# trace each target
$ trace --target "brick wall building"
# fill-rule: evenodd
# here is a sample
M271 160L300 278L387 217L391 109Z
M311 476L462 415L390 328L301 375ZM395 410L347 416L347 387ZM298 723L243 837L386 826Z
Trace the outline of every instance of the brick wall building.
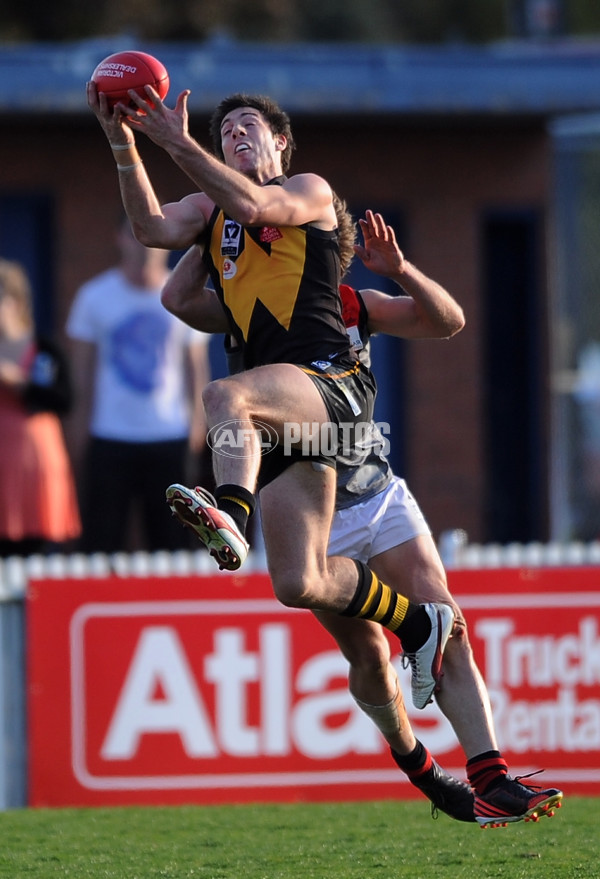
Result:
M495 106L497 92L484 79L495 59L483 53L474 68L461 69L463 89L458 107L456 85L436 54L421 69L411 66L412 86L402 69L386 71L391 80L372 82L375 49L363 57L349 48L347 56L331 55L329 66L333 82L311 57L304 58L303 74L322 76L321 88L302 81L283 49L275 60L260 55L237 58L243 74L217 63L200 75L192 64L199 51L143 46L161 57L174 75L169 104L181 88L192 85L191 132L206 144L209 107L232 91L269 92L290 112L297 145L293 171L313 170L326 177L358 216L367 207L383 212L395 226L408 258L454 293L466 312L466 329L451 341L377 342L376 370L381 387L380 416L392 423L391 456L417 496L436 535L446 528L464 528L473 542L548 539L548 315L551 274L552 146L547 120L565 111L588 109L574 84L572 94L562 96L545 77L543 91L534 102L536 79L520 104L518 83L502 106ZM40 316L60 333L77 286L115 260L113 230L121 208L117 176L103 133L85 105L84 84L96 62L118 46L90 49L64 82L32 84L22 81L20 101L0 89L0 254L28 261L34 277ZM186 176L143 137L139 148L162 201L177 199L191 190ZM495 71L496 89L507 88L514 65ZM594 75L600 78L600 55L595 55ZM419 99L414 83L429 87ZM592 100L600 103L600 87Z

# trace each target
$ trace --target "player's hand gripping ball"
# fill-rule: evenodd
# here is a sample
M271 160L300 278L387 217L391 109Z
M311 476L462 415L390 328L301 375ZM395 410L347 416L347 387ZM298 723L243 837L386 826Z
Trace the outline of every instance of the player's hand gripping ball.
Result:
M92 80L96 85L98 92L105 93L110 107L119 102L129 105L131 101L128 91L133 89L147 101L148 97L144 90L144 86L149 85L154 88L162 101L166 97L170 85L168 72L162 63L156 58L149 54L138 51L124 51L110 55L98 64L92 75Z

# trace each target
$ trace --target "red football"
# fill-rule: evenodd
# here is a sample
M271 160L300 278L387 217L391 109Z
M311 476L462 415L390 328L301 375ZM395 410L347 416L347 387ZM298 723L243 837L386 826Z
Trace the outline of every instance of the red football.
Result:
M127 90L135 89L142 97L147 98L143 86L150 85L155 89L163 101L166 96L170 85L168 72L162 63L150 54L138 51L123 51L110 55L98 64L92 75L92 79L95 83L99 92L103 92L107 97L110 106L122 101L127 104L131 101Z

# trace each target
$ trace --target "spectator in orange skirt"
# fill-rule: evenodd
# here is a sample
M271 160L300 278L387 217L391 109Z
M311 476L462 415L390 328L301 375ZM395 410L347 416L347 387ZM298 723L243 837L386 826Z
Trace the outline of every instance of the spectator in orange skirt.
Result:
M39 337L35 330L32 312L30 282L20 263L0 259L0 556L24 555L68 548L69 542L78 537L81 530L75 485L60 418L70 407L71 391L67 363L59 348L50 340Z

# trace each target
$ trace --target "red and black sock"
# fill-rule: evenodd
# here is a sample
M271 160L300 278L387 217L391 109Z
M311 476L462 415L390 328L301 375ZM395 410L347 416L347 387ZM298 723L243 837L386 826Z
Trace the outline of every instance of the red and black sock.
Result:
M398 766L408 777L412 781L416 781L432 767L433 759L427 748L418 740L415 747L409 754L405 755L400 754L392 748L390 749L393 758Z
M478 795L482 796L488 790L496 786L505 778L508 772L508 766L498 750L490 750L474 757L468 760L466 765L467 775L469 782Z

